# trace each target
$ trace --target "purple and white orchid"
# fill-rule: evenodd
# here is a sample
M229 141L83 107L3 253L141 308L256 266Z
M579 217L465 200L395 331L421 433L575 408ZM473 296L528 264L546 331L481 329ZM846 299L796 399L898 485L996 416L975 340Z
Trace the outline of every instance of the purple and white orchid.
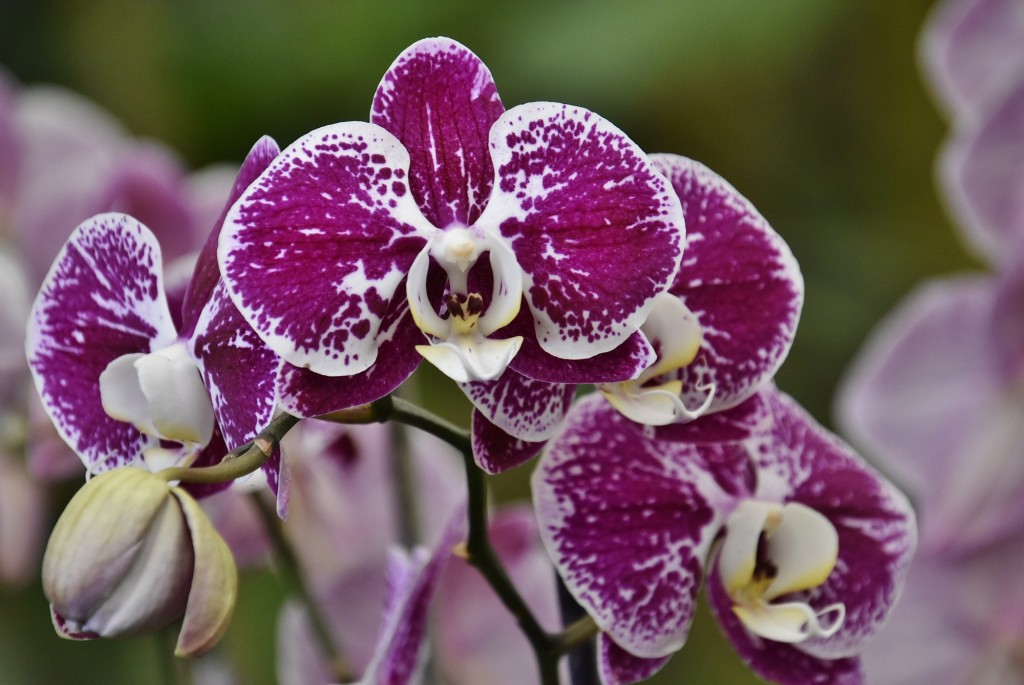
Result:
M602 628L598 665L605 684L636 682L653 674L684 644L695 607L696 594L706 574L711 607L726 634L749 665L761 676L786 685L861 682L857 655L865 640L879 628L900 589L915 541L914 514L903 496L788 398L768 387L739 407L687 424L687 439L646 439L641 429L594 395L583 400L571 411L562 432L550 444L533 477L533 491L542 537L571 593Z
M687 233L681 268L667 291L658 295L640 330L656 353L639 374L606 382L591 378L611 404L632 421L653 426L679 424L739 405L772 378L788 353L794 337L803 301L803 280L797 263L787 245L750 203L724 179L700 163L678 155L660 154L651 156L657 169L666 176L682 206ZM544 442L556 432L575 395L575 385L563 374L563 385L532 381L512 372L492 383L472 383L464 388L477 407L473 420L474 451L481 466L489 471L504 470L539 452ZM506 394L519 398L519 403L505 401Z
M160 247L150 230L128 215L111 213L96 216L77 227L57 257L32 308L25 348L42 402L62 437L77 453L91 473L143 462L154 469L173 464L218 462L227 449L251 440L270 420L274 405L273 384L278 362L236 311L219 280L213 252L216 234L200 256L184 298L181 328L175 328L165 291ZM257 143L241 168L232 197L236 197L277 154L277 145L266 138ZM278 462L275 458L264 465L272 488L277 489Z
M470 51L451 39L420 40L400 55L385 75L372 102L371 123L349 122L322 127L293 143L246 192L228 215L218 254L231 298L260 335L287 363L278 382L284 408L304 417L371 401L390 393L426 358L454 380L465 383L499 380L510 367L532 380L562 383L573 368L573 382L600 381L603 367L621 356L612 381L633 377L650 362L650 347L636 331L678 269L684 225L678 201L662 175L635 144L606 120L584 109L554 103L530 103L505 111L488 68ZM494 407L525 400L516 390L530 380L512 382L484 398L469 394L490 418L511 413ZM592 358L596 371L585 373Z

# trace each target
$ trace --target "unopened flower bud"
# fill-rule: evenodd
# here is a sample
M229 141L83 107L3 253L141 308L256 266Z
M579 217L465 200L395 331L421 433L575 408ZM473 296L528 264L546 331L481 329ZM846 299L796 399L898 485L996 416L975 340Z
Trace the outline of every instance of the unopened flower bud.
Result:
M132 467L112 470L91 479L71 500L52 532L43 561L43 583L57 633L72 640L150 633L184 617L175 653L179 656L195 656L211 648L224 633L233 610L237 591L237 572L230 551L190 494L147 471Z

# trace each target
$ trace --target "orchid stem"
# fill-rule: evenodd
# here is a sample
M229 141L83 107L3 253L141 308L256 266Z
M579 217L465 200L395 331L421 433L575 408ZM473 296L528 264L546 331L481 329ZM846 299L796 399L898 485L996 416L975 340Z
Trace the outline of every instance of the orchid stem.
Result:
M280 413L253 441L244 444L228 453L221 462L213 466L192 468L186 467L173 467L161 470L156 474L168 481L177 481L204 484L214 484L232 481L255 471L271 456L286 433L299 422L299 418L286 413Z

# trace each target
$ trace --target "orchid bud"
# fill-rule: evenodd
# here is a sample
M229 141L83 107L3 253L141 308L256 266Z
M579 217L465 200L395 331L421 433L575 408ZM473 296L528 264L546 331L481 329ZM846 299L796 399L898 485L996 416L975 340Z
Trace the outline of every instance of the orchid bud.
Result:
M93 478L73 497L52 532L43 561L43 583L57 633L68 639L87 639L151 633L183 617L175 654L179 656L197 656L212 647L224 633L233 610L237 591L237 571L230 551L193 498L147 470L131 467L114 469Z

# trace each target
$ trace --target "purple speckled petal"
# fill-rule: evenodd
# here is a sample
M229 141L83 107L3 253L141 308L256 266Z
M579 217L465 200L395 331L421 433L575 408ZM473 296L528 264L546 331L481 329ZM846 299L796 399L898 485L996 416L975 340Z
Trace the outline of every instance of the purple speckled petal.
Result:
M186 291L182 308L183 316L182 335L190 336L206 303L211 297L220 277L220 272L217 260L217 252L220 233L228 211L244 192L281 152L275 140L268 136L263 136L254 145L241 165L220 216L212 228L199 254Z
M998 100L980 125L964 128L955 133L942 153L939 164L939 176L952 212L956 216L969 244L994 264L1001 264L1014 254L1015 243L1024 232L1024 197L1019 179L1024 178L1024 72L1017 83Z
M628 685L646 680L658 672L669 660L670 656L654 658L646 658L634 656L620 647L606 634L602 633L598 636L597 651L598 670L602 685Z
M744 196L740 195L730 184L702 164L678 155L652 155L658 169L668 177L682 204L688 232L681 269L670 289L697 317L704 335L695 362L677 372L683 383L682 404L691 407L700 406L708 393L702 386L714 384L714 396L709 412L734 406L750 396L781 367L793 341L803 301L803 281L799 268L787 245Z
M193 356L197 361L213 405L216 417L229 450L251 440L270 423L275 405L275 379L279 363L278 358L246 323L229 298L222 281L216 288L199 318L191 343Z
M739 441L752 437L769 429L772 423L770 408L761 395L757 394L737 406L726 410L704 415L693 421L654 427L654 433L656 438L695 444Z
M954 117L973 121L982 115L994 96L1006 87L1008 79L1013 79L1024 65L1024 53L1019 49L1024 40L1024 9L1017 0L947 0L936 5L922 34L921 49L922 64L943 103Z
M765 389L765 393L776 421L771 433L764 441L751 441L751 452L758 466L758 497L767 501L792 501L806 505L828 518L839 535L839 554L837 564L825 583L811 591L806 600L817 611L839 602L845 606L845 619L839 631L829 637L816 637L800 643L797 648L818 658L831 659L852 656L860 651L864 642L879 629L900 591L917 539L914 513L905 497L835 436L825 430L788 397L772 389Z
M577 403L568 415L562 432L551 442L532 477L532 488L542 539L572 595L619 645L638 656L661 657L680 649L686 637L702 575L703 562L713 538L722 523L721 505L729 500L715 482L700 454L687 444L645 440L643 431L612 408L602 397L593 394ZM746 453L736 445L723 447L745 461Z
M379 348L376 363L366 370L351 376L337 377L325 376L285 363L280 368L277 385L281 405L284 410L301 417L315 416L372 402L394 392L415 370L423 358L413 351L415 345L426 343L426 338L413 321L405 301L387 312L378 337Z
M490 203L476 225L507 238L525 274L525 296L532 310L538 342L549 353L564 359L583 359L614 349L641 326L655 296L669 285L678 269L683 239L683 218L678 198L641 150L612 124L587 110L551 103L533 103L510 109L491 127L490 145L496 169L496 182Z
M372 124L353 122L328 126L307 134L283 151L231 209L222 230L218 252L221 271L235 304L270 347L289 363L326 375L352 375L369 368L377 356L377 335L390 303L411 264L432 231L407 190L408 153L390 133Z
M1020 415L1024 397L1006 386L991 331L997 286L993 278L963 277L926 283L893 311L862 351L839 393L838 418L851 437L913 493L922 514L923 538L931 543L960 548L983 544L1020 526L1024 519L1024 502L1017 494L1024 480L1024 460L1019 459L1023 425L1013 417Z
M509 364L509 368L527 377L551 383L583 384L616 382L636 378L641 372L655 361L656 356L652 346L641 332L637 331L614 349L585 359L575 360L564 359L551 355L540 346L534 333L532 317L528 306L524 305L512 323L502 330L508 336L520 335L524 339L519 351Z
M555 433L573 400L576 388L571 385L548 383L531 379L507 369L497 380L463 383L459 386L476 408L488 421L512 436L531 442L540 442L548 439Z
M79 225L64 246L44 282L30 316L25 347L33 376L44 406L63 438L76 451L90 470L97 471L133 463L143 447L156 443L156 439L145 436L131 425L111 418L105 413L100 399L99 376L111 361L128 353L146 353L173 343L176 336L163 292L160 250L151 232L132 218L116 214L102 214Z
M764 639L750 633L732 611L732 600L727 596L716 563L708 574L707 593L710 606L722 630L744 660L758 676L779 685L861 685L864 681L858 658L820 659L803 652L796 646Z
M474 458L478 466L486 472L492 474L504 472L525 462L540 452L546 441L529 441L513 437L492 423L475 408L472 414L472 446Z
M432 553L426 558L415 553L405 569L389 564L389 585L394 577L385 611L383 631L377 650L361 681L367 685L390 683L397 685L412 685L417 671L422 664L423 644L427 629L428 610L442 573L452 556L452 549L464 535L465 511L460 509L455 515Z
M436 227L445 228L453 224L469 225L476 221L487 202L494 179L488 143L488 131L504 111L490 72L477 56L464 46L448 38L428 38L413 44L398 57L383 78L373 101L371 120L396 136L410 153L409 184L414 198L426 217Z

